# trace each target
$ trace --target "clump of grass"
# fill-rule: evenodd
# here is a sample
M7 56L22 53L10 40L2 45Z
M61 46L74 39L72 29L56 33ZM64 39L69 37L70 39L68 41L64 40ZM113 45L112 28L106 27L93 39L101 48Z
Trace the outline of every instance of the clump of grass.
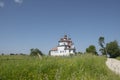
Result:
M118 60L120 60L120 57L115 58Z
M44 57L41 59L35 57L25 56L0 56L0 79L3 80L38 80L120 80L120 77L109 70L105 64L106 59L105 57L90 55L78 55L80 56L64 57Z

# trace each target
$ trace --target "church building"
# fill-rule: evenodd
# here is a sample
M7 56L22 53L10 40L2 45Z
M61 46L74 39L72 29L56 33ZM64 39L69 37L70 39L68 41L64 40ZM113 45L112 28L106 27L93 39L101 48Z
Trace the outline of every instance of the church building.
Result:
M65 56L74 55L75 53L75 49L76 51L74 44L71 39L72 38L68 38L67 35L63 35L65 36L58 41L58 46L54 48L53 48L49 51L49 55L54 56Z

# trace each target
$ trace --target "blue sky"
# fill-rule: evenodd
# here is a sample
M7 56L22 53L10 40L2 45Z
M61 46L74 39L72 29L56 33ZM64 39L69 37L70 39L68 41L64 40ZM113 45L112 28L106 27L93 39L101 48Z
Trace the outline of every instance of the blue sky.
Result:
M0 0L0 53L29 53L31 48L38 48L43 52L47 54L51 48L57 46L58 42L58 40L66 34L70 37L71 37L76 47L77 51L79 51L84 52L89 45L95 45L97 49L97 51L99 50L98 39L101 35L105 37L105 42L107 43L116 39L119 43L120 41L120 0Z

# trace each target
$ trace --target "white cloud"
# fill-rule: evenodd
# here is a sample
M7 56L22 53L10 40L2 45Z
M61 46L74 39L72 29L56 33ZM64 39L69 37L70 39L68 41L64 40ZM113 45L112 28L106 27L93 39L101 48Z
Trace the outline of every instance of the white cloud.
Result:
M4 7L4 3L2 2L0 2L0 8L3 8Z
M14 2L19 4L23 3L23 0L14 0Z

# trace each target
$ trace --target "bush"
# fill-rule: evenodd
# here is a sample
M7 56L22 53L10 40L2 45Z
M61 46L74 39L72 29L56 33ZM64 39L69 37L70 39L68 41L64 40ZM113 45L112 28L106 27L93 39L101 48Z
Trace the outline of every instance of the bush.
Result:
M120 51L119 46L117 41L113 41L109 43L107 43L106 47L107 51L110 56L110 57L114 58L120 56Z

